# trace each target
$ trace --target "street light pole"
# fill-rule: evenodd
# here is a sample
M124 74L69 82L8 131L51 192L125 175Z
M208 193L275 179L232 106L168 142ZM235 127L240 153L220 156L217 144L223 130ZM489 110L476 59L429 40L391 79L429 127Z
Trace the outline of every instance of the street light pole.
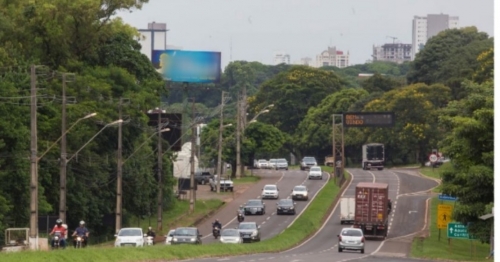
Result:
M241 106L241 101L240 96L238 93L237 110L237 117L236 138L236 171L236 179L239 179L241 176L241 167L240 169L241 163L241 131L242 127L241 122L241 111L242 113Z
M223 125L223 113L225 101L225 93L227 92L222 91L221 98L221 105L219 130L218 149L218 155L216 173L218 175L217 188L217 193L220 193L220 178L222 174L222 158L222 143L223 135L222 137Z
M62 77L62 109L61 140L60 173L60 191L59 214L59 218L67 224L66 217L66 179L67 173L66 175L67 167L66 169L67 163L67 152L66 129L66 84L66 80L67 74L63 72Z
M159 108L158 115L158 128L157 126L158 138L157 146L158 152L157 151L158 158L158 162L157 167L158 182L157 211L157 228L158 232L162 232L162 228L163 200L163 190L162 167L163 163L162 142L161 132L162 128L162 110L163 109Z
M122 157L122 124L120 121L118 128L118 139L117 162L117 182L116 205L115 232L118 233L122 226L122 183L123 170ZM124 99L120 98L119 105L119 119L122 119L122 105Z
M195 208L195 203L196 199L195 192L195 182L194 178L195 172L195 154L196 132L196 126L194 122L192 128L191 145L190 168L190 213L193 213ZM192 116L193 122L195 119L195 101L193 97L192 112Z

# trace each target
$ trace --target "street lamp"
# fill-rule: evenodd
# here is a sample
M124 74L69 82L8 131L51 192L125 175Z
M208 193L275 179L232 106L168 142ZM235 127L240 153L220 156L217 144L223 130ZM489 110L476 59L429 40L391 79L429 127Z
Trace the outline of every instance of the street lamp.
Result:
M81 121L86 119L91 118L97 115L98 114L94 112L94 113L89 114L81 118L80 118L63 133L49 148L38 157L38 161L42 159L42 157L46 155L62 138L65 135L74 127Z
M221 124L220 126L219 133L218 154L217 167L217 171L216 171L218 175L217 180L217 193L220 193L220 184L222 169L222 158L221 160L222 154L222 140L223 142L222 132L223 128L227 127L232 126L232 124L228 124L223 126Z
M69 162L76 157L81 150L82 150L91 142L101 133L108 127L111 126L116 125L123 122L122 118L113 122L107 124L102 128L79 149L75 152L71 158L67 159L67 162Z

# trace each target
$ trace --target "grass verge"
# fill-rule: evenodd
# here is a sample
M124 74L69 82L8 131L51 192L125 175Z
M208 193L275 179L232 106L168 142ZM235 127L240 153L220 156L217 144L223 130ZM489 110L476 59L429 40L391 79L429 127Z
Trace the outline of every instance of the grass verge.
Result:
M70 261L74 262L85 261L147 261L163 259L170 260L209 257L242 255L246 254L283 251L297 245L320 228L325 218L329 213L340 190L340 188L335 184L333 179L330 179L304 212L295 222L293 225L282 233L270 239L258 243L239 245L226 245L217 243L198 246L169 246L159 245L151 247L141 248L91 248L74 250L66 250L47 252L40 251L26 252L4 254L0 255L1 262L20 261L26 262L35 261Z
M437 179L441 179L441 173L451 168L452 167L450 163L445 163L440 167L436 168L428 167L421 168L420 171L421 174L430 178ZM432 192L438 193L441 192L441 185L437 186L439 187L434 188Z
M422 240L415 238L412 244L412 247L410 255L417 258L438 259L460 261L488 261L484 258L489 255L489 244L482 244L476 240L472 240L452 239L449 245L448 242L446 229L441 229L441 239L438 241L439 231L436 224L437 214L437 206L441 201L436 198L431 199L430 212L430 236ZM442 201L446 204L453 204L453 202ZM474 246L476 251L474 254Z
M242 184L255 183L259 181L260 179L260 177L258 176L251 176L247 174L247 175L242 177L239 179L233 179L233 184L237 184L235 185Z

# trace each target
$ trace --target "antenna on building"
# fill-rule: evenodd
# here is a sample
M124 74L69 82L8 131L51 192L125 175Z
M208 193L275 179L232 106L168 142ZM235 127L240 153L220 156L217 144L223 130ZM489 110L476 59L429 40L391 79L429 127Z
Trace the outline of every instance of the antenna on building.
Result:
M230 62L232 62L232 36L230 36Z
M393 40L393 44L394 44L396 39L399 39L397 37L389 36L386 37L388 38L392 38Z

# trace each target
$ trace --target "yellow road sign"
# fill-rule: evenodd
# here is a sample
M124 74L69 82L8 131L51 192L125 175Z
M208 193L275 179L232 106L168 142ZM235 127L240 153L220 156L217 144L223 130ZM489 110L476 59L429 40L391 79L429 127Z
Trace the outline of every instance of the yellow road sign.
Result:
M439 204L438 207L437 224L437 228L440 229L447 229L447 226L450 221L451 223L452 218L451 215L452 217L453 206L451 205Z

